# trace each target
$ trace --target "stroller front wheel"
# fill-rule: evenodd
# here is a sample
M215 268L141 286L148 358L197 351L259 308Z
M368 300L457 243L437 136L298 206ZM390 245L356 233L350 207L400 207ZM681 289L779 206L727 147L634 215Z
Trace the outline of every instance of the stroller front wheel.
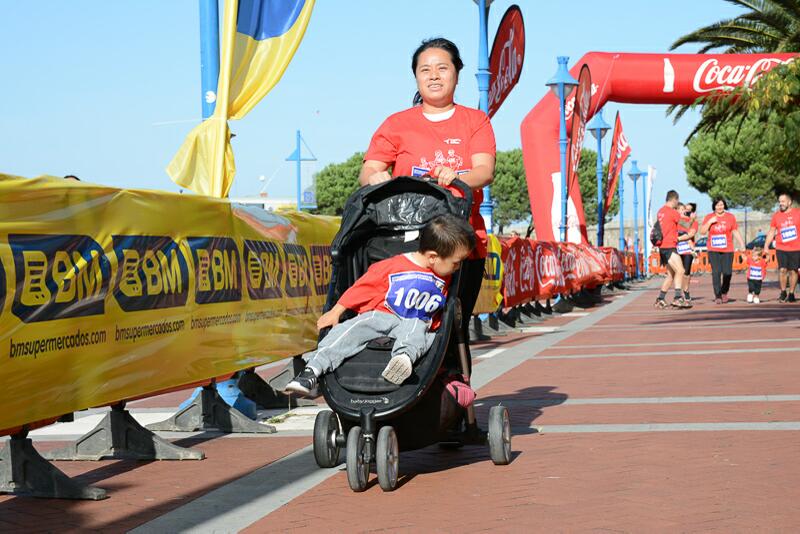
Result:
M361 492L365 490L367 485L370 465L370 459L365 457L365 440L360 426L352 426L348 434L346 446L346 467L348 482L351 489L355 492Z
M507 408L503 406L493 406L490 410L489 414L488 429L488 440L491 458L495 465L506 465L510 463L511 457L511 440L510 421Z
M376 457L376 470L380 487L385 491L393 491L397 486L399 466L399 448L396 434L394 430L391 426L384 426L379 431L377 440Z
M338 419L334 413L330 410L323 410L317 414L314 425L313 444L313 448L315 459L319 467L326 468L330 468L338 465L340 449L337 439L341 431Z

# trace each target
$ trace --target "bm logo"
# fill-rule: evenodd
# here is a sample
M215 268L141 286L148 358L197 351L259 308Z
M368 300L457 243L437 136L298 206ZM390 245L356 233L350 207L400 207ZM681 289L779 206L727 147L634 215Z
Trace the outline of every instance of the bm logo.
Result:
M16 284L12 313L26 323L103 314L110 276L110 264L100 245L87 235L64 235L10 234L9 240L14 262Z
M278 244L268 241L244 240L244 251L248 285L248 293L251 299L257 300L283 298L282 281L285 270L283 266L283 259Z
M124 311L135 311L185 306L188 295L189 272L186 259L175 241L168 237L160 236L112 236L114 249L118 264L115 282L114 297Z
M187 240L192 253L195 269L195 299L198 304L202 304L235 301L240 301L242 297L240 255L234 240L228 237L189 237Z

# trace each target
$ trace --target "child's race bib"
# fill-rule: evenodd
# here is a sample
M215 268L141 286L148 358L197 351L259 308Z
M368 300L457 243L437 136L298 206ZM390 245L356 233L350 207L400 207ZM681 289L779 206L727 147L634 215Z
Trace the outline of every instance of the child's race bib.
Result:
M432 274L412 271L392 274L389 277L389 288L385 301L386 307L400 317L406 319L417 319L427 322L431 321L433 315L444 306L446 298L443 292L444 288L444 281Z
M761 266L750 266L748 275L748 279L753 280L763 280L763 274Z
M796 226L788 226L780 229L780 233L782 242L784 243L792 241L797 238L797 230Z
M727 236L723 234L715 235L711 236L711 248L727 248L728 245L727 240Z
M677 250L678 254L682 255L691 254L692 250L692 248L689 241L678 241L677 246Z

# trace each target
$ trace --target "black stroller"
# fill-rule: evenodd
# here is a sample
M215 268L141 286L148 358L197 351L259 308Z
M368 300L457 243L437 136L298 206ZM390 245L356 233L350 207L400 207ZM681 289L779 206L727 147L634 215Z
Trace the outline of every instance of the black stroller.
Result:
M346 446L346 468L349 485L354 492L363 491L367 485L371 463L375 461L379 484L384 491L392 491L397 486L399 452L418 449L437 443L446 448L456 448L466 444L488 444L492 461L500 466L509 463L511 452L510 422L507 409L501 405L492 407L489 414L488 433L477 428L473 408L463 409L446 389L443 379L450 374L464 374L468 382L470 367L461 337L458 291L459 276L455 275L452 280L440 327L430 350L416 362L411 376L400 386L382 379L381 373L389 360L393 339L377 338L360 353L348 359L333 372L321 377L320 390L331 410L320 411L315 420L313 444L315 458L319 466L327 468L338 465L341 446ZM431 219L444 213L469 218L472 194L468 187L460 181L453 182L464 194L464 198L457 198L436 183L416 178L400 177L385 183L362 188L349 198L344 209L341 227L332 244L333 275L325 310L331 309L342 293L373 263L397 254L415 251L418 246L418 231Z

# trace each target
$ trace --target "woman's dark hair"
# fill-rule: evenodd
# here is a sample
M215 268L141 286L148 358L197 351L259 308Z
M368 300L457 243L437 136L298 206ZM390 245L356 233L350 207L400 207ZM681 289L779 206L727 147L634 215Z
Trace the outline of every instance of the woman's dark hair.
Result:
M718 197L713 199L712 204L712 211L715 211L716 207L716 205L720 202L722 202L725 210L727 211L728 209L728 205L725 199L721 197Z
M436 48L444 50L449 53L451 60L459 74L464 65L457 47L451 40L439 37L423 40L412 56L412 73L416 74L416 70L420 54L426 50L432 48ZM413 99L413 105L420 105L422 102L422 98L418 90Z

